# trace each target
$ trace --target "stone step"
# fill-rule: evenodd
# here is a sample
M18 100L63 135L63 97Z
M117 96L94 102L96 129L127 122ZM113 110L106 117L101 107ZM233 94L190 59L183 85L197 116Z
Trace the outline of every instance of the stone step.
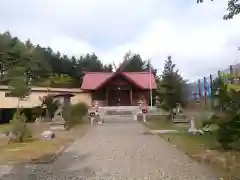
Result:
M182 117L175 117L173 120L174 123L189 123L189 120L185 117L186 118Z
M125 123L130 122L134 122L133 117L133 115L105 115L100 118L106 123L120 123L124 122Z
M131 115L134 113L132 111L126 110L120 110L122 111L116 110L107 110L105 113L108 115Z

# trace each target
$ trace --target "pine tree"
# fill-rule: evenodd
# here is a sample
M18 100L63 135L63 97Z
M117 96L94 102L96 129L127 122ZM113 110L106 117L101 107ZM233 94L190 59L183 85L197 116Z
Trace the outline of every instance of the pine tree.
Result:
M213 108L222 112L224 112L226 109L229 103L230 99L228 93L228 87L227 85L222 78L223 77L218 77L213 81L211 91L211 96L212 100L216 102L216 103L213 104Z
M212 91L212 98L217 101L217 103L214 107L217 112L213 119L214 121L217 117L217 121L213 124L217 124L219 127L216 134L217 135L217 139L221 146L225 149L233 148L232 147L232 145L240 139L240 92L236 90L232 89L229 88L229 85L226 80L226 76L221 74L219 74L219 78L218 76L213 82Z
M171 115L173 115L173 109L176 108L178 103L182 105L185 105L185 99L184 90L186 83L175 68L176 65L172 62L172 60L171 56L168 56L168 59L165 61L164 70L162 74L158 90L158 94L160 102L160 108L162 108L170 112Z
M222 118L221 124L220 122L219 124L219 128L217 132L217 139L224 149L227 149L232 148L230 144L236 142L240 139L240 92L235 90L230 90L230 92L228 92L228 96L229 100L228 100L226 108L224 110L224 115ZM226 104L226 103L227 102L223 103Z

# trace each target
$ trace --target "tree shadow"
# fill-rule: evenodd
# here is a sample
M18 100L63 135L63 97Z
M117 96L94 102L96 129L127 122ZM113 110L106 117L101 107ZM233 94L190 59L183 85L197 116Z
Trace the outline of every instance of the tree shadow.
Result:
M54 180L64 180L79 179L83 180L92 178L96 177L96 175L92 167L88 167L84 161L86 161L89 156L89 154L82 154L72 151L70 152L65 152L60 156L53 162L52 163L28 164L22 164L14 165L9 173L6 174L1 177L0 178L2 180ZM43 158L43 159L47 157L45 156L41 157Z

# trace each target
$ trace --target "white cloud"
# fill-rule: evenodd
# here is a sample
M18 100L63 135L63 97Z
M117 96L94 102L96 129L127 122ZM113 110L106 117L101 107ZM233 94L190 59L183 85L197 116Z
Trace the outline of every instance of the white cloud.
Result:
M70 1L64 0L47 0L35 1L25 0L21 1L15 0L2 0L0 4L0 31L10 30L13 34L25 40L29 37L35 43L42 44L46 46L50 46L54 49L70 55L80 55L84 53L94 51L104 62L112 62L113 60L118 64L126 52L130 50L141 54L146 59L151 58L155 67L162 70L164 61L169 54L173 54L173 60L184 76L190 79L193 79L215 71L219 68L223 68L236 61L238 56L240 59L240 52L237 52L237 47L240 43L240 17L225 22L222 17L226 11L227 1L224 0L211 2L206 1L204 4L196 4L194 0L190 2L183 0L150 0L142 1L134 0L130 1L124 0L74 0Z
M225 21L221 18L225 12L226 4L221 2L217 3L216 2L212 4L198 5L194 4L181 11L180 9L176 10L176 6L167 10L173 13L165 18L161 17L152 24L148 29L132 42L127 44L121 45L107 55L113 59L114 55L118 56L129 49L142 54L146 58L152 58L153 63L157 68L162 69L164 61L169 54L173 55L173 60L184 76L190 79L194 79L203 76L216 71L220 68L225 68L232 63L236 62L238 56L240 62L240 52L237 52L237 45L240 44L240 19L238 16L233 20Z

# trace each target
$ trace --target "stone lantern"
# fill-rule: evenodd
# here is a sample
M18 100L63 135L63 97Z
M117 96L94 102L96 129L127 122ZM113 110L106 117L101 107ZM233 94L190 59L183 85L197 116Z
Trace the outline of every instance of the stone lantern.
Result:
M158 96L156 96L155 99L156 100L155 103L158 108L160 105L160 97Z
M138 102L138 104L140 112L141 112L143 105L143 101L140 99Z

